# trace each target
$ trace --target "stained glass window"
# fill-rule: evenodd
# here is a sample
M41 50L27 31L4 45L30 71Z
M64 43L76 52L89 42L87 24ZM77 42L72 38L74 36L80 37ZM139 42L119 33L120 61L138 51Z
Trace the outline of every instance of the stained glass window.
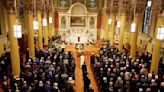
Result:
M147 34L150 26L151 20L151 13L152 15L151 6L151 0L147 0L147 4L144 14L144 22L142 32Z

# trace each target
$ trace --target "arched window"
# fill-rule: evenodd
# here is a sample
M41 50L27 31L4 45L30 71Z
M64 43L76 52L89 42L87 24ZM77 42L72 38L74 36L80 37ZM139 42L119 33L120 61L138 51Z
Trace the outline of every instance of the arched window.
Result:
M152 10L151 12L152 0L147 0L147 4L144 14L144 21L143 19L144 22L142 32L147 34L150 26L151 20Z

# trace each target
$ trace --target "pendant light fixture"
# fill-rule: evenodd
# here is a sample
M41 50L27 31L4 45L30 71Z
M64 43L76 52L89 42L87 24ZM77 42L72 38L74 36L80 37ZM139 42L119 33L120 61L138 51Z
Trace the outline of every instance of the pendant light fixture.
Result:
M116 26L118 28L120 28L121 24L120 17L120 10L119 13L117 17L117 21Z
M18 20L19 17L17 13L17 1L15 0L14 2L15 6L16 16L16 21L14 25L13 24L14 33L14 37L17 38L22 38L22 27Z
M119 20L118 19L116 27L119 28L120 28L121 24L121 21Z
M108 19L108 23L110 25L112 24L112 19L110 18ZM110 7L110 11L112 11ZM111 15L111 13L110 14ZM111 17L111 16L110 16Z
M131 23L131 28L130 32L136 32L136 22L135 24L134 19L132 25ZM134 10L134 14L133 12L134 16L132 17L135 17L135 7Z
M47 20L45 15L44 15L42 20L42 24L45 28L47 25ZM42 0L42 2L44 6L44 14L45 12L45 0Z
M32 0L34 1L34 17L33 24L33 28L34 30L38 30L39 28L38 22L36 16L37 18L36 7L36 0Z
M131 25L131 32L135 32L136 30L136 24L133 22Z
M42 21L44 27L48 26L47 25L47 19L45 18L43 18Z
M52 17L50 15L49 19L49 23L52 23Z
M148 0L147 5L147 7L151 7L152 3L152 1L150 0Z
M52 23L52 15L50 15L48 19L48 21L51 25ZM50 12L52 12L53 4L51 4Z

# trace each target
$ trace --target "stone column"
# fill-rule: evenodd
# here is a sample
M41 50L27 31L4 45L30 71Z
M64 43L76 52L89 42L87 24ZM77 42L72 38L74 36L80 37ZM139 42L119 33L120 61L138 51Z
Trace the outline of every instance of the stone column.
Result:
M44 34L44 46L48 46L48 25L47 26L43 26L43 34ZM47 18L47 14L46 13L44 13L44 18L49 19ZM48 24L48 23L47 24Z
M42 24L41 11L37 11L37 16L39 29L38 30L38 47L41 49L43 49L43 40L42 42L43 37L41 36L43 36L42 31Z
M38 47L39 49L43 49L43 40L42 27L42 1L38 1L36 0L37 4L36 9L37 7L37 17L36 15L38 23L38 29L39 27L38 32L38 41L37 39L38 43Z
M130 43L131 47L130 50L130 54L134 60L136 57L137 43L138 34L139 30L139 22L140 24L139 20L142 16L145 9L145 5L144 2L145 4L144 0L143 3L142 1L143 5L137 4L139 3L141 3L136 1L134 5L134 6L138 6L136 7L134 7L134 12L133 10L134 14L134 19L133 20L136 26L135 28L135 32L131 32L130 37Z
M156 32L155 36L153 37L155 37L154 40L155 38L154 42L154 46L152 56L152 60L150 70L151 73L155 72L153 73L158 74L159 65L160 55L161 49L161 45L162 41L158 39L157 38L158 27L161 27L159 26L164 27L164 25L162 23L164 19L164 17L159 13L158 12L158 16L157 25L155 29L157 30L155 30Z
M128 13L129 15L130 8L129 10L130 6L129 3L130 5L130 1L128 0L120 0L119 11L120 16L120 20L121 24L119 34L119 44L118 49L121 50L123 49L123 41L125 28L125 24ZM128 2L126 3L123 2Z
M5 6L7 11L8 17L8 22L9 34L10 48L11 66L12 64L11 68L12 66L12 74L15 76L19 76L20 74L20 58L19 49L18 42L17 38L14 37L14 25L16 22L16 13L14 8L15 8L13 4L14 2L14 1L12 2L7 2L7 5Z
M34 38L33 22L33 10L32 12L33 9L32 4L25 4L25 11L26 9L25 13L27 13L25 15L27 19L27 27L28 35L27 33L28 37L28 43L29 53L29 57L33 59L34 61L35 57L35 51Z

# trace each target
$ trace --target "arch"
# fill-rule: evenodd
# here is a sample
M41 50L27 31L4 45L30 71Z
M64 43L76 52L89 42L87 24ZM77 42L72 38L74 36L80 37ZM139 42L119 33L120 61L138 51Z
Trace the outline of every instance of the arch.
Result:
M72 5L71 4L70 10L69 8L68 13L75 14L87 14L88 13L87 9L85 5L80 3L76 3Z

